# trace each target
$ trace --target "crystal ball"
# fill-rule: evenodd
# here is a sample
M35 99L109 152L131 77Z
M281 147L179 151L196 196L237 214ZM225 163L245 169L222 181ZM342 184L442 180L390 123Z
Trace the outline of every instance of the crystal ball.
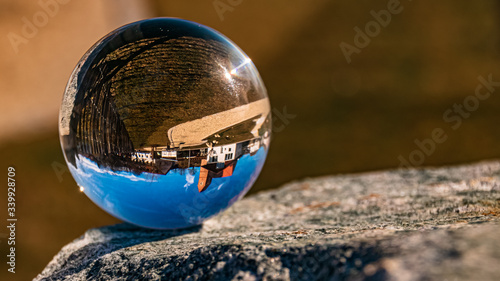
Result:
M155 18L128 24L106 35L86 52L73 71L66 87L59 115L59 131L61 144L67 164L80 190L101 208L121 220L145 227L163 229L183 228L196 225L228 208L251 188L263 167L271 138L271 121L270 106L265 87L254 64L242 50L221 33L197 23L173 18Z

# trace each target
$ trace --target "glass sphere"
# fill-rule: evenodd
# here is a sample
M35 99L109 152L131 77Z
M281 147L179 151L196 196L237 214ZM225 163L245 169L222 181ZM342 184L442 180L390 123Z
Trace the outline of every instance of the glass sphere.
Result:
M266 90L255 66L245 53L226 37L214 30L197 23L173 18L156 18L128 24L108 34L87 51L73 71L65 91L59 117L59 129L61 145L69 168L79 187L94 203L117 218L144 227L169 229L193 226L229 207L250 189L262 169L270 142L271 126L270 106Z

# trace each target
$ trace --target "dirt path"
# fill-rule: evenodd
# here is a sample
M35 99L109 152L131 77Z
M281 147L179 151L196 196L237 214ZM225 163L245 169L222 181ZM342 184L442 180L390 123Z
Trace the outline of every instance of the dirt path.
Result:
M202 118L180 124L169 129L167 134L170 142L176 147L183 146L196 146L204 143L203 139L219 131L242 122L258 115L266 116L270 111L270 106L268 98L266 98L222 112L206 116Z

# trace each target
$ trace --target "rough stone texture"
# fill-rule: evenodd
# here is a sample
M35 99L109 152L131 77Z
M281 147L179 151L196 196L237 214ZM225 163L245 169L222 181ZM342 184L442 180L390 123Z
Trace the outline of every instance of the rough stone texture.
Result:
M179 231L163 231L143 229L127 224L121 224L89 230L82 236L63 248L35 280L175 280L179 279L196 280L260 280L499 280L500 269L500 162L484 162L479 164L447 168L384 171L355 175L331 176L294 182L276 190L265 192L243 199L221 215L209 220L201 227Z

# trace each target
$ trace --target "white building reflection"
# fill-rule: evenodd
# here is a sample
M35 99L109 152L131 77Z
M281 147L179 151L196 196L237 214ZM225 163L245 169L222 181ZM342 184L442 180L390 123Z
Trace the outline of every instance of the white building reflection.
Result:
M238 159L245 154L254 155L262 147L268 148L270 140L270 135L266 132L263 136L236 143L211 146L205 148L195 149L181 149L174 150L167 147L149 147L140 149L131 154L130 159L134 162L151 168L155 167L160 169L147 169L151 172L156 173L166 174L172 169L185 169L195 167L200 167L200 172L198 184L198 188L200 192L204 191L210 184L213 178L217 178L228 177L232 175L236 166Z

